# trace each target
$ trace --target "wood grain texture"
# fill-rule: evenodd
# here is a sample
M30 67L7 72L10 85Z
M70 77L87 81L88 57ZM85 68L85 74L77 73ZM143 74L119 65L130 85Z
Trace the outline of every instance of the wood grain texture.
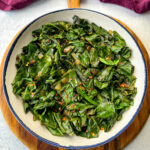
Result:
M150 94L150 67L149 58L147 53L143 45L136 35L123 23L120 21L116 19L119 22L132 34L138 43L143 53L146 63L148 74L148 85L147 90L143 104L140 111L137 116L135 120L133 122L122 134L112 141L106 144L99 147L89 149L92 150L120 150L122 149L132 141L141 130L145 123L149 115L149 106L148 108L150 101L149 102ZM33 150L63 150L65 149L61 148L54 147L38 140L38 139L33 136L20 125L13 115L8 106L3 92L2 79L3 68L5 59L10 47L17 35L16 35L12 41L9 45L5 53L1 64L0 71L0 101L1 111L7 123L12 131L20 141L30 149Z
M68 0L68 8L79 8L80 6L80 0Z

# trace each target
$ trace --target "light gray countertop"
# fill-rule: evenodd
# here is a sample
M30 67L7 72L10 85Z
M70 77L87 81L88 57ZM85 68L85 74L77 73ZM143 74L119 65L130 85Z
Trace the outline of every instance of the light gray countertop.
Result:
M51 11L67 8L67 0L37 0L29 6L23 9L14 11L6 12L0 11L0 62L7 47L10 42L16 33L23 27L35 18ZM111 16L115 17L119 19L129 26L136 34L141 40L146 48L150 56L150 11L146 13L142 14L137 14L134 12L125 8L118 6L110 4L105 4L98 1L100 0L81 0L81 8L85 8L95 10ZM0 111L0 150L28 150L28 148L23 145L13 134L6 123ZM149 150L150 148L150 118L149 118L144 127L140 133L125 149L126 150L141 150L141 149L145 150Z

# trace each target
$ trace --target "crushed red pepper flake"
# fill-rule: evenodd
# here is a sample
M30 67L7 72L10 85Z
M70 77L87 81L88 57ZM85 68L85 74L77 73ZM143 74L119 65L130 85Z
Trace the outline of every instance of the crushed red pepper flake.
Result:
M93 132L90 133L92 134L90 135L95 136L95 133Z
M76 94L74 95L77 97L80 95Z
M91 71L93 75L95 75L99 72L95 69L92 69Z
M84 90L86 89L82 86L80 86L80 89Z
M81 83L80 81L80 85L83 85L82 81Z
M102 130L104 130L104 127L99 128Z
M93 76L89 76L89 79L93 79Z
M92 42L90 40L89 44L92 45Z
M34 79L36 80L39 76L37 74Z
M28 84L28 86L34 86L36 84Z
M128 87L130 86L124 83L123 83L119 85L121 86L119 87Z
M35 60L31 60L30 63L33 64L35 63Z
M104 58L107 60L108 60L112 59L109 57Z
M58 103L61 105L63 105L64 101L62 100L62 101Z
M62 120L65 121L66 119L66 117L63 117Z
M80 38L84 41L85 41L85 38L83 37Z
M90 51L91 50L91 46L87 46L87 51Z
M29 62L28 63L27 61L26 66L29 66Z
M75 104L73 104L72 103L71 108L75 107Z
M102 43L102 46L106 46L106 44L104 43Z
M46 60L49 58L47 57L43 58Z

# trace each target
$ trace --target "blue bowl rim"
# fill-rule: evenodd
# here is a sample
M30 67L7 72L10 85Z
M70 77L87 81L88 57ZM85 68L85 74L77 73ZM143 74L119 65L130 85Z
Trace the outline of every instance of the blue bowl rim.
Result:
M11 44L10 50L9 50L5 60L3 71L3 80L2 78L3 83L3 87L6 100L10 109L15 117L22 126L31 134L41 141L42 141L53 146L60 147L68 149L84 149L91 148L103 145L109 142L119 136L122 132L126 130L133 121L138 113L141 107L144 100L145 95L147 90L147 71L145 59L141 49L137 42L130 32L121 24L117 21L111 17L107 15L100 12L94 11L94 10L78 8L73 8L71 9L63 9L50 12L43 15L39 17L38 17L29 23L19 34L16 38L12 45ZM119 25L129 34L136 44L142 56L143 61L144 63L145 77L145 84L144 91L141 102L136 112L132 118L127 125L123 128L117 133L112 137L103 142L101 142L97 144L81 146L63 146L59 144L48 140L38 135L25 125L15 112L12 106L11 106L7 91L5 82L5 78L8 64L9 60L9 59L14 48L21 35L25 32L26 29L36 21L45 16L51 14L64 11L71 11L73 10L88 11L96 13L104 16L115 22Z

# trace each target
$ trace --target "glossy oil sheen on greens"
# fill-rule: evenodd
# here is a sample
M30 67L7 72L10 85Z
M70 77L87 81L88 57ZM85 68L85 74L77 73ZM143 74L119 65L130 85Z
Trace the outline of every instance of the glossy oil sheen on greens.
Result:
M129 60L131 56L131 49L126 44L125 40L115 31L108 31L103 28L91 23L84 19L81 19L77 16L73 16L73 23L59 21L45 24L40 28L32 32L33 40L26 46L22 48L22 53L17 55L16 62L17 73L12 84L14 94L18 95L22 98L25 112L31 111L34 116L34 120L40 120L41 124L45 126L51 134L58 136L63 136L67 135L70 136L74 135L90 138L95 138L99 136L100 130L109 131L117 121L121 120L123 112L129 109L134 102L134 97L136 94L136 89L134 86L136 78L133 75L134 68Z

